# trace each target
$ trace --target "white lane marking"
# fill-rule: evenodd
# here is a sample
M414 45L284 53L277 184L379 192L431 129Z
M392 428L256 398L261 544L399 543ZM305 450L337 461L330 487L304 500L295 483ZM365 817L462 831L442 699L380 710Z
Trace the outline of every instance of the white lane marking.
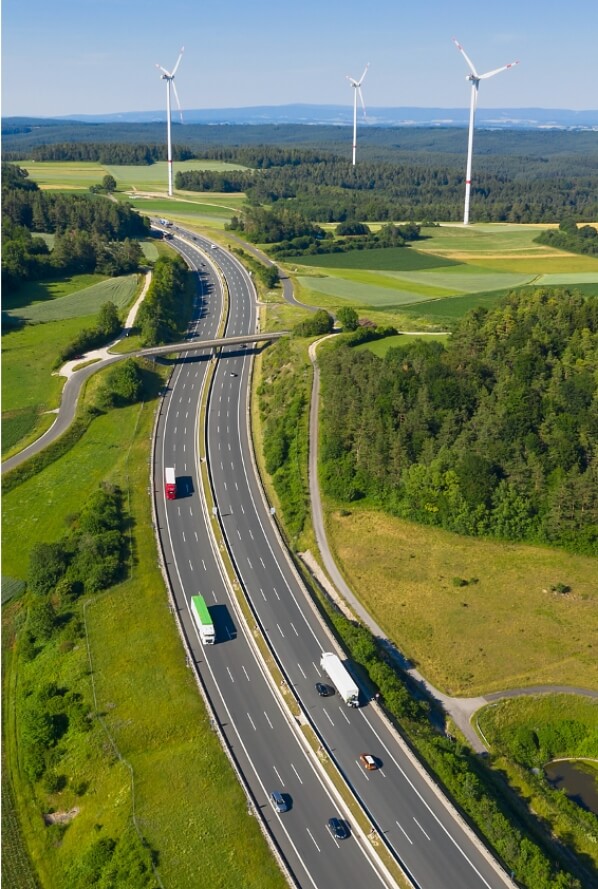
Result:
M300 664L297 664L298 667L304 678L307 679L307 677L303 669Z
M199 542L197 531L194 531L194 535L195 535L196 542Z
M321 673L317 665L312 660L312 663L315 669L318 676L321 676Z
M205 562L203 558L202 559L202 564L205 571L207 571L206 563Z
M250 528L249 530L248 528L249 534L252 540L254 540L254 536Z
M247 557L247 561L251 570L253 570L253 566L251 561L249 557Z
M264 568L265 570L265 566L266 567L262 557L260 555L260 561L262 565Z
M277 624L277 626L279 630L282 637L284 638L284 634L279 624Z
M246 677L248 681L251 681L248 673L244 665L242 665L243 672L244 672Z
M296 628L292 622L290 622L290 624L295 633L298 638L299 634Z
M280 597L275 587L273 587L273 590L278 600L280 601Z
M377 738L380 744L403 777L445 835L453 844L456 850L460 853L483 883L488 889L492 889L491 885L486 880L464 850L442 822L434 811L424 799L417 788L401 766L392 752L376 730L373 724L367 717L367 715L361 707L358 712L368 724L369 728Z
M263 711L267 722L271 729L273 729L274 728L268 715L266 711Z
M237 527L237 533L240 541L242 538L239 530Z
M186 539L184 531L181 531L183 541L186 542Z
M255 731L257 731L256 727L249 713L250 712L247 712L247 716L248 718L250 723Z
M427 839L430 841L430 837L426 832L418 821L414 816L413 820Z
M260 592L265 602L267 600L266 596L262 588L260 588Z
M321 850L308 827L306 830L315 846L319 853Z
M241 510L244 515L245 513L245 511L242 504L240 504Z
M282 787L283 786L284 788L285 784L279 772L276 767L277 766L273 766L273 769L275 772Z
M290 763L291 767L295 773L300 783L303 784L303 782L293 763Z
M235 680L234 679L231 671L229 667L227 665L227 671L232 682L234 683Z
M238 493L239 487L238 489L238 484L235 480L235 488L237 491Z
M399 828L402 832L411 845L413 845L413 842L402 826L397 820L396 823Z
M323 708L323 712L330 722L333 727L334 725L334 723L331 718L327 711Z
M195 571L194 570L191 560L189 560L189 564L191 571Z
M339 706L339 711L348 724L350 724L350 721L345 711Z

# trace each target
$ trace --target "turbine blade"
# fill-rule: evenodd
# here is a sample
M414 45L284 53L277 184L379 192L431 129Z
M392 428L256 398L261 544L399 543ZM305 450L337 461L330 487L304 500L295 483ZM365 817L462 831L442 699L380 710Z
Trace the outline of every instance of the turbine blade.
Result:
M183 121L183 115L182 110L177 91L176 86L173 79L171 82L172 87L175 97L180 116L181 120L181 124Z
M171 76L169 72L162 66L156 63L156 67L160 70L168 77L170 77Z
M184 50L183 46L180 51L180 53L178 59L172 72L172 73L173 78L178 68L182 58Z
M486 79L495 75L501 72L517 65L519 62L517 59L517 61L510 63L499 68L486 73L481 75L479 75L479 79Z
M358 80L358 85L360 86L364 79L366 75L369 68L370 63L368 62L366 65L361 77L359 81Z
M362 92L360 86L357 86L357 90L364 115L364 118L367 117L366 108L363 98Z
M357 87L359 85L357 81L355 79L348 75L345 75L346 78L350 83L353 87Z
M477 78L478 75L474 65L467 55L465 51L461 45L457 40L457 39L453 37L453 41L460 52L461 52L471 69L471 71Z

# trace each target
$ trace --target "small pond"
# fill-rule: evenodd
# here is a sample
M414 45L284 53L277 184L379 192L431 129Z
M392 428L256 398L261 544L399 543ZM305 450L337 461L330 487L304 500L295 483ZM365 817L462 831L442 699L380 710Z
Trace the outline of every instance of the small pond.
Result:
M596 768L588 763L585 763L581 760L559 760L548 763L544 768L544 772L551 785L558 789L562 789L571 800L581 807L598 815L598 778Z

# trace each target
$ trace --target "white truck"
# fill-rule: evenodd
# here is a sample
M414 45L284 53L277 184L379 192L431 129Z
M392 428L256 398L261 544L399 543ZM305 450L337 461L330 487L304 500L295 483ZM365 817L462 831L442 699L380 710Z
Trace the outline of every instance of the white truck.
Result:
M324 652L321 656L320 665L346 704L352 707L359 707L359 691L355 682L336 654L329 652Z
M197 595L192 597L191 602L191 612L201 641L203 645L214 644L215 640L215 630L213 622L203 596Z

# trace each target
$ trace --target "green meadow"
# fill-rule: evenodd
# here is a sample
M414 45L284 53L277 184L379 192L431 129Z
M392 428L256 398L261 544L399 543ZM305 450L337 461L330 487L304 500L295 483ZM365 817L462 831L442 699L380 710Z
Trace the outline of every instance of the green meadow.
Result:
M46 299L34 300L28 304L24 304L19 308L7 309L6 314L13 318L17 317L33 324L97 314L104 303L113 302L118 309L123 309L131 302L138 287L138 276L134 274L104 280L59 298L53 297ZM49 291L42 282L36 282L39 295Z

